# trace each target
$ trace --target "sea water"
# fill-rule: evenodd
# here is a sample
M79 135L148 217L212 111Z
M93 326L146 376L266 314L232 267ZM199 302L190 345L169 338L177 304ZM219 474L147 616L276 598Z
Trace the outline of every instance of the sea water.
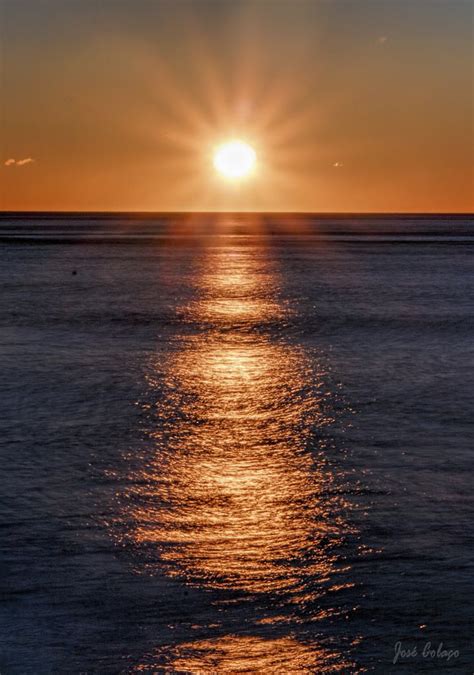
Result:
M0 225L0 267L1 621L1 673L100 672L471 672L474 505L472 494L473 402L474 233L472 219L462 217L241 215L3 215Z

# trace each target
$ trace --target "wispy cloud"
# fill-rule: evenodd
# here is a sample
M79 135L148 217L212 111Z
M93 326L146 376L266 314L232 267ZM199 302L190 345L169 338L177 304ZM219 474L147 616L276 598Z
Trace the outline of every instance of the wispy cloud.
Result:
M382 35L377 38L376 42L381 45L386 43L388 39L388 37L384 35Z
M10 158L5 161L4 164L7 167L13 166L17 167L21 167L32 163L35 162L34 158L28 157L27 158L19 159L17 160L13 158Z
M344 166L345 165L341 162L337 161L333 163L333 167L336 168L340 168Z

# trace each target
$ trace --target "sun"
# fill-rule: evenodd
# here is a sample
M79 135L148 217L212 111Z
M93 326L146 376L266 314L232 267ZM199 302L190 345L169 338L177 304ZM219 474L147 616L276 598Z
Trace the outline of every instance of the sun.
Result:
M254 149L248 144L240 140L231 140L220 145L215 151L213 161L214 166L218 173L229 179L240 179L248 176L253 172L256 162L256 154Z

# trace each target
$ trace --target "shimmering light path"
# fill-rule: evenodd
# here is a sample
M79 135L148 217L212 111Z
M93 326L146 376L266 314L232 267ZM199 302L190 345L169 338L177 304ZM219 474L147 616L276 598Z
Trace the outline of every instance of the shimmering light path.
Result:
M216 608L213 624L204 627L207 638L161 648L144 659L148 665L167 658L174 669L270 670L277 667L305 670L342 668L350 663L339 651L323 648L313 634L301 641L294 636L302 611L307 624L341 612L339 608L321 609L317 599L351 584L339 574L347 571L335 552L350 529L344 517L343 501L335 499L332 473L307 449L310 439L315 444L315 432L331 423L324 385L324 371L307 358L302 348L280 338L278 327L288 323L294 310L282 301L278 274L266 248L209 247L196 274L196 296L177 311L185 328L175 355L164 364L158 354L146 371L146 397L148 448L130 470L127 491L119 496L124 522L116 524L120 543L132 551L135 571L155 575L165 574L192 588L219 593L208 599ZM230 622L231 634L225 634L229 616L239 603L254 608L239 627ZM265 629L281 624L281 638L265 638Z

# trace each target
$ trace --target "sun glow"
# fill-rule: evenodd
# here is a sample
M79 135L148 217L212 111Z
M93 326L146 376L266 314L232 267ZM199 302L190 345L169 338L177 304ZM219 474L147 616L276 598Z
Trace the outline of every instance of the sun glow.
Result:
M254 149L248 144L240 140L232 140L221 145L216 149L213 160L214 166L218 173L229 179L240 179L246 177L253 172L256 162L256 154Z

